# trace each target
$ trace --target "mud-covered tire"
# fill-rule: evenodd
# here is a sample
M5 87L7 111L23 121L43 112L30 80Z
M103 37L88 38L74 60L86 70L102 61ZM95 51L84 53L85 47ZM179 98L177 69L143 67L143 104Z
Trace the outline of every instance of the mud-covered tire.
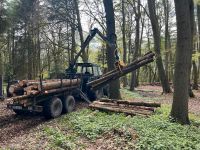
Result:
M15 114L20 116L27 115L27 111L15 109L12 110L16 113Z
M47 119L56 118L60 116L62 112L63 105L61 99L57 97L54 97L49 100L45 102L47 103L44 104L44 115Z
M74 97L70 95L70 96L65 97L62 102L63 102L63 113L68 113L72 112L75 108L75 101Z

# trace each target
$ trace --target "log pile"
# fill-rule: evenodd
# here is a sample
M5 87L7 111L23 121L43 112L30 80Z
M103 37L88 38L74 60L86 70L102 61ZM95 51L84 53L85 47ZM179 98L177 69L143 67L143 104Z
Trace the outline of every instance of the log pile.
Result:
M156 108L161 107L161 105L160 103L148 102L137 102L129 101L119 100L101 99L103 100L96 101L89 105L90 108L94 110L98 110L106 112L123 113L126 115L136 116L134 115L142 116L146 116L144 117L151 115L155 112Z
M10 86L8 90L9 92L12 96L13 97L17 96L18 97L28 97L31 95L35 95L43 93L48 93L52 91L54 92L59 91L66 88L71 87L79 86L80 84L80 79L60 79L53 79L51 80L46 80L41 82L36 80L22 80L15 84Z
M145 65L154 61L154 56L156 55L152 52L149 52L142 57L137 59L130 64L122 68L120 69L122 70L116 69L111 71L105 74L100 78L94 81L89 82L87 85L88 86L92 88L90 89L96 90L109 83L110 81L115 80L123 76L124 76L129 73L132 72L137 69Z

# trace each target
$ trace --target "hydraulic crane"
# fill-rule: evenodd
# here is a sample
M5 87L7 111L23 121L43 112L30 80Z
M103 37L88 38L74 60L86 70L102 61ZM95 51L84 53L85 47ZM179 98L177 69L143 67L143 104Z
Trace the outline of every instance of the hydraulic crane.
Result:
M92 29L86 39L81 47L81 49L75 57L73 61L71 62L70 62L68 70L67 68L67 73L73 73L77 72L75 70L75 66L78 59L85 50L87 46L88 46L90 42L96 35L97 33L106 43L107 44L111 47L112 45L107 38L108 37L105 37L97 28L93 28L95 29ZM117 44L115 43L114 47L116 47L115 54L114 52L116 63L115 61L115 66L120 69L124 66L124 63L121 61L120 60L119 54L117 48ZM114 35L116 39L117 36L114 34L113 37Z

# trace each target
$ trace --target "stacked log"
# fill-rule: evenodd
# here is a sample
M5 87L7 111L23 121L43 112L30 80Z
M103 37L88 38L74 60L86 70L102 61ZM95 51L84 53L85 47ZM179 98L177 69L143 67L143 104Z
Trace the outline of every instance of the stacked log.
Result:
M19 81L19 83L12 85L9 88L9 92L13 97L16 96L20 97L21 96L22 98L26 97L30 95L35 95L44 93L48 93L52 91L59 91L66 88L71 87L78 87L80 84L80 79L51 79L53 80L48 80L42 81L42 83L36 80L25 80Z
M124 76L129 73L132 72L137 69L149 63L154 61L154 56L156 55L152 52L149 52L142 57L137 59L130 64L120 69L116 69L109 72L105 74L100 78L94 81L88 83L87 86L91 87L91 89L96 90L109 83L110 81L115 80L123 76Z
M101 99L103 100L96 101L89 105L90 108L96 110L98 110L106 112L123 113L127 115L129 115L136 116L134 115L143 116L147 116L152 115L155 111L157 107L161 107L161 105L160 103L142 102L137 102L129 101L119 100Z

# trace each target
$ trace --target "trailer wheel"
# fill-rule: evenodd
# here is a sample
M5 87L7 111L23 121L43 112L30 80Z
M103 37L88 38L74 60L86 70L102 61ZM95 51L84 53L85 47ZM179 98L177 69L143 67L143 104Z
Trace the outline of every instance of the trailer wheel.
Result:
M13 110L16 114L17 115L26 115L28 113L22 110L13 109Z
M67 96L67 97L63 99L63 113L68 113L72 112L75 108L75 100L73 96Z
M62 107L63 107L61 99L60 99L57 97L53 97L53 98L46 102L46 104L44 106L44 114L47 119L54 118L56 118L60 116L62 112Z

